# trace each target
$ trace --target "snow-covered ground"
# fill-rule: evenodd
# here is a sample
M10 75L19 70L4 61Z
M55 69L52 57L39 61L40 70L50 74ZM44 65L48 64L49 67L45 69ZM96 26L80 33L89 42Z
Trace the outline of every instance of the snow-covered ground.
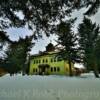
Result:
M100 100L100 79L98 79L94 78L93 74L85 74L80 77L75 77L71 78L66 76L32 76L21 76L23 75L12 76L6 75L0 78L0 100Z

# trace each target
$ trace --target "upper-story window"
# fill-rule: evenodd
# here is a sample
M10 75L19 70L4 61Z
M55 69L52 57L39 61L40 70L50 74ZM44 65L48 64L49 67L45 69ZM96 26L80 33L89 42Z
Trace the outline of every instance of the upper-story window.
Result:
M56 62L56 58L54 58L54 62Z
M46 59L46 63L48 63L48 59Z
M53 59L51 57L51 62L53 62Z
M40 60L37 62L41 63L41 60Z
M45 62L44 58L43 60L43 64Z
M35 64L35 59L33 63Z
M36 64L38 64L38 60L36 60Z
M39 59L35 60L34 59L33 64L37 64L41 63L41 60L37 60Z

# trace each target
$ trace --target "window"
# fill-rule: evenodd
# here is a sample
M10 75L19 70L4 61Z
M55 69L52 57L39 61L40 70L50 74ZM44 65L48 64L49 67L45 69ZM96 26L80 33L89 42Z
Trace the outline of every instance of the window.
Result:
M56 62L56 58L54 58L54 62Z
M46 60L46 64L48 62L47 58Z
M51 72L53 72L53 68L51 66Z
M35 72L35 69L33 69L33 72Z
M38 60L36 60L37 65L38 64Z
M37 73L37 68L36 71Z
M44 64L44 60L43 58L43 62Z
M35 61L34 59L34 63L35 65Z
M53 59L51 57L51 62L53 62Z
M57 69L58 73L60 70L60 68L58 66Z
M56 67L54 67L54 71L56 72Z

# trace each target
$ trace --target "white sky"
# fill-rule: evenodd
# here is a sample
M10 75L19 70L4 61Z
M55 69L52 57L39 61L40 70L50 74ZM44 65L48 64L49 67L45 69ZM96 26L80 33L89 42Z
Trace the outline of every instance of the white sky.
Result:
M36 41L35 40L36 43L31 52L31 54L35 54L39 52L40 51L44 51L45 50L45 46L49 43L52 42L50 43L56 44L55 39L57 39L57 36L53 35L51 35L48 39L44 34L43 38ZM9 33L11 39L16 40L18 40L19 36L24 37L27 35L31 35L33 32L28 30L27 28L11 28L6 31ZM82 22L83 17L83 13L87 10L84 8L79 11L75 11L72 15L73 19L75 17L77 17L77 22L76 20L74 31L77 32L77 28L78 24ZM100 24L100 8L99 11L95 16L91 17L92 21L98 23L96 24Z

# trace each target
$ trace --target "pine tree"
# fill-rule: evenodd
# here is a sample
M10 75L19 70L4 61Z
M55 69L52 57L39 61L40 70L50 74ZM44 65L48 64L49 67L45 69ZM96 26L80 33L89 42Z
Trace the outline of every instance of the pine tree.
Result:
M98 38L96 42L95 51L96 58L97 66L100 74L100 36L98 36Z
M14 42L11 44L9 46L8 50L6 52L6 60L5 58L3 63L1 63L3 68L8 72L11 74L16 73L22 71L24 74L26 70L29 66L28 65L29 59L27 58L29 54L29 50L30 51L33 44L32 41L33 36L29 36L31 37L27 37L24 39L20 38L20 40L16 42Z
M64 60L67 60L69 65L69 75L72 76L73 75L72 68L72 64L70 64L80 60L78 59L77 50L78 52L77 48L74 47L77 46L77 42L76 44L77 39L76 35L73 33L72 28L71 30L73 23L73 19L71 23L71 19L68 23L64 22L61 22L58 26L57 31L58 29L58 42L57 40L58 44L59 44L63 46L64 48L61 52L60 54Z
M23 0L10 0L4 1L6 0L0 0L0 30L3 29L11 27L22 27L27 25L29 29L33 29L33 25L37 26L36 27L36 30L37 32L42 29L42 30L47 32L47 29L50 30L50 24L49 26L48 22L53 21L51 22L58 20L67 16L74 11L74 10L83 8L84 7L88 7L88 9L85 14L88 15L94 15L98 10L100 6L100 0ZM20 16L17 15L20 13L24 16L21 19Z
M84 16L83 23L79 24L78 31L79 39L79 43L83 56L83 61L88 70L93 69L94 73L96 77L99 77L98 73L97 60L97 56L95 54L96 50L95 49L97 44L97 40L100 33L99 30L99 26L96 25L96 23L91 23L93 22L89 19L85 17Z

